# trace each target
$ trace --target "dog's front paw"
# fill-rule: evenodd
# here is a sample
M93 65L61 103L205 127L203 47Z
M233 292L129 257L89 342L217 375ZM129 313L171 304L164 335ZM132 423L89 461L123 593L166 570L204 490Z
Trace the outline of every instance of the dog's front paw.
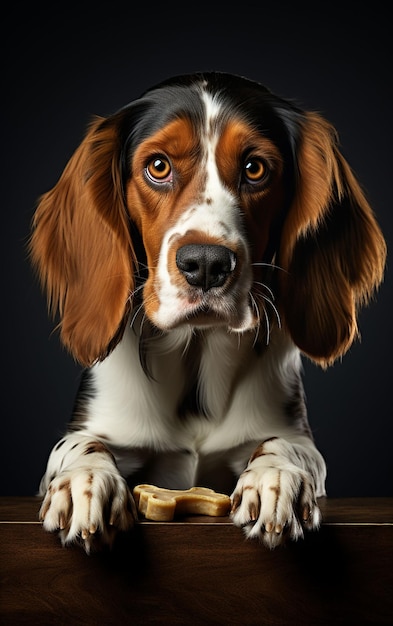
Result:
M87 553L94 549L98 549L106 545L111 545L118 531L125 531L130 529L137 518L136 507L132 496L124 479L116 472L99 469L93 471L82 469L75 469L63 472L54 478L50 483L40 509L39 516L46 530L52 532L58 530L63 545L74 542L81 542Z
M274 548L284 543L286 539L296 540L304 536L303 529L315 530L319 527L321 520L321 514L317 504L311 477L308 473L288 462L284 463L280 467L268 466L260 460L252 462L239 479L236 487L231 497L232 502L231 517L235 525L243 528L247 537L260 539L268 548Z

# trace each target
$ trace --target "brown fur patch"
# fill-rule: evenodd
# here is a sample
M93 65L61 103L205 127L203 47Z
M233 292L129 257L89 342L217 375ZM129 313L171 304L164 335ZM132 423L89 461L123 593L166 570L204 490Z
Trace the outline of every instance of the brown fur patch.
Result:
M220 175L225 184L238 198L239 206L245 218L245 226L254 262L261 261L269 240L272 222L282 209L284 203L285 191L282 186L283 160L279 150L271 140L262 136L255 128L241 120L231 120L224 128L217 145L216 157ZM251 158L257 158L262 160L266 165L267 174L266 181L254 186L242 184L242 177L244 173L245 162ZM256 277L260 275L259 269L255 268Z
M168 229L177 221L185 208L190 209L193 203L199 203L203 191L205 180L200 164L202 156L199 141L191 123L185 119L176 119L141 144L136 151L132 163L133 175L127 187L127 203L131 217L141 232L147 257L149 276L144 289L146 315L151 317L160 305L155 288L157 264L163 238ZM151 184L146 178L144 171L146 164L155 155L165 155L172 163L173 182L170 187Z
M265 455L270 454L275 455L275 453L265 451L265 444L270 441L277 439L277 437L272 437L265 440L257 446L250 458L248 463L250 463L257 458Z
M110 451L108 449L104 444L99 441L93 441L89 443L88 443L85 449L84 453L85 455L95 453L103 453L111 455Z
M280 300L285 324L295 342L302 351L325 368L346 352L358 334L357 323L357 312L359 305L365 304L382 281L386 257L386 245L372 210L348 165L339 151L337 138L333 127L317 114L309 113L304 120L302 141L298 156L299 182L296 194L284 225L281 243L279 261L285 272L280 273Z
M118 163L120 159L115 123L106 124L104 120L98 118L91 126L84 140L71 158L58 182L53 189L42 196L34 218L34 228L30 244L31 258L43 286L47 291L49 308L54 315L58 309L61 318L60 333L63 343L81 364L90 365L106 355L109 345L124 317L128 297L133 288L133 271L132 264L133 252L125 210Z

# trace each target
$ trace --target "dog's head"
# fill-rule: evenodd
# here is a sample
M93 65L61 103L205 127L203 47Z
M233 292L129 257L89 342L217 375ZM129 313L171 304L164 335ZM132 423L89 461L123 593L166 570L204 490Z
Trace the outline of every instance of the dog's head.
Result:
M47 291L52 312L59 311L62 340L79 362L89 365L105 357L121 338L134 301L141 302L144 313L154 326L166 332L178 326L224 326L233 332L257 332L277 316L301 350L323 366L332 362L349 348L357 332L357 307L367 301L382 279L386 252L384 239L358 183L339 150L334 128L318 114L304 111L255 82L222 72L175 77L153 88L110 117L93 121L83 142L71 158L56 186L41 198L35 215L31 246L32 260Z

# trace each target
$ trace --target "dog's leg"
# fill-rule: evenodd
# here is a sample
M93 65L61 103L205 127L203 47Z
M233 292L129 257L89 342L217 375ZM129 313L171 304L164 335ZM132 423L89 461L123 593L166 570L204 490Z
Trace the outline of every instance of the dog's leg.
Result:
M90 436L80 433L67 435L55 446L49 458L47 469L40 486L40 494L44 497L40 511L40 518L46 531L58 531L63 544L81 541L87 553L97 544L111 545L118 530L127 530L132 527L137 515L134 502L125 480L119 473L113 456L104 444Z
M326 473L324 460L311 441L305 438L303 443L291 443L281 438L271 438L260 444L253 453L246 468L240 477L231 497L232 505L231 517L236 526L243 527L247 537L260 539L267 547L273 548L284 542L286 538L296 540L304 536L303 529L313 530L319 527L321 520L321 515L316 498L325 494L324 485Z

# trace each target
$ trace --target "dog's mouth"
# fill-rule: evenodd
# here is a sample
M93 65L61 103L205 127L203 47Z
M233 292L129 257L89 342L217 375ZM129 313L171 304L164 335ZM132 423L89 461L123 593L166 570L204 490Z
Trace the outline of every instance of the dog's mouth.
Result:
M154 324L163 330L169 330L182 326L189 326L197 328L224 327L233 332L242 332L254 328L259 321L252 304L250 297L236 298L232 296L215 294L210 291L206 293L198 294L193 293L190 297L178 297L175 307L171 307L164 303L152 317Z
M183 322L179 319L180 323L184 323L192 326L199 327L221 326L224 325L230 327L234 321L234 316L224 312L220 307L212 307L205 303L196 306L186 312Z

